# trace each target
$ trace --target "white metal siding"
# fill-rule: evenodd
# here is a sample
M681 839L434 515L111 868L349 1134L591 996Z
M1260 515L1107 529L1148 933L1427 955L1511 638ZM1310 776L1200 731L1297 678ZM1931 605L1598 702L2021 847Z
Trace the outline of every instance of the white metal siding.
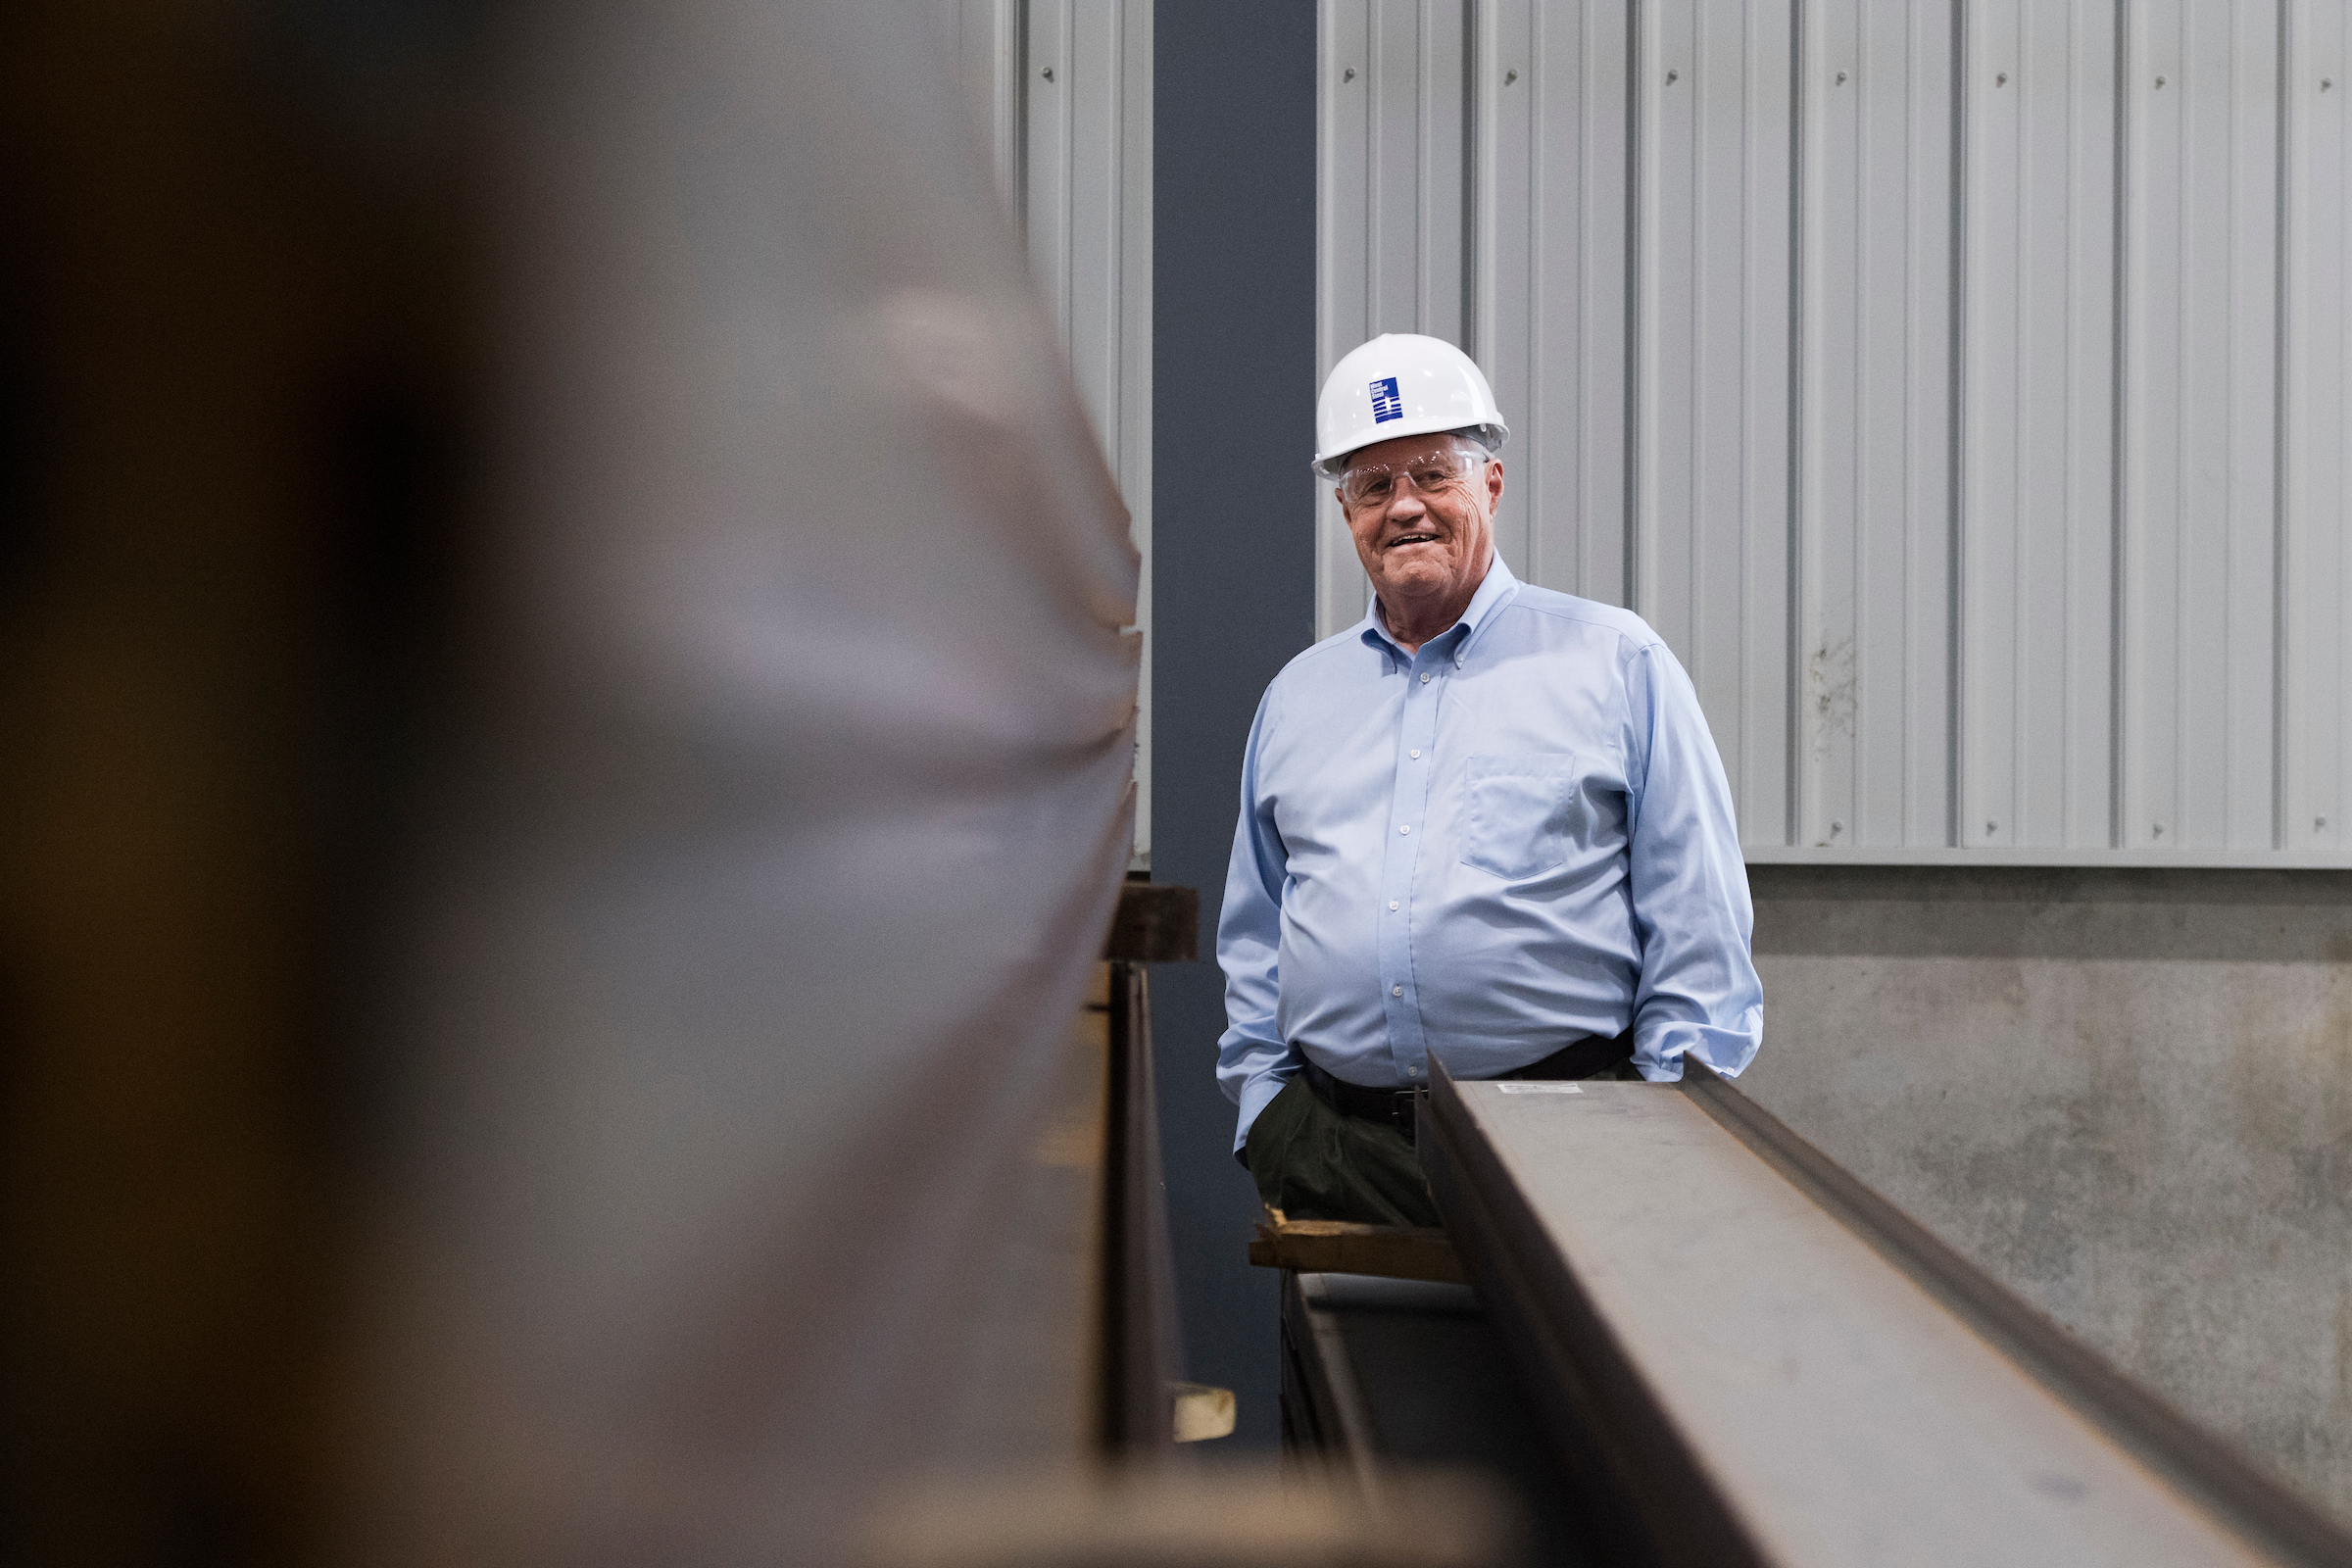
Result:
M2286 721L2281 840L2288 849L2340 850L2348 845L2345 773L2352 757L2352 552L2344 535L2352 502L2352 314L2345 301L2352 275L2352 117L2347 115L2347 65L2352 65L2352 9L2340 0L2297 0L2288 10L2285 84L2287 169L2285 386L2285 507L2280 572L2285 584L2280 707Z
M1836 0L1803 17L1799 84L1801 122L1800 477L1796 745L1799 812L1789 824L1756 817L1748 835L1833 846L1944 842L1950 817L1951 420L1954 8L1949 0ZM1758 791L1764 811L1781 803Z
M1966 324L1961 439L1961 790L1955 835L1969 847L2107 849L2112 843L2115 783L2115 625L2117 241L2117 31L2114 0L1983 0L1969 7L1963 165L1965 246L1959 308Z
M1640 609L1690 668L1724 757L1752 858L2343 864L2352 730L2352 551L2342 539L2352 466L2346 109L2347 0L1655 0L1565 7L1529 0L1322 0L1322 365L1379 330L1423 330L1462 343L1486 366L1513 428L1499 548L1530 580ZM1320 629L1328 635L1361 614L1365 589L1334 506L1319 494Z
M1507 477L1513 501L1497 518L1499 546L1516 570L1585 596L1622 603L1626 588L1627 444L1632 430L1627 375L1631 299L1627 203L1587 199L1592 191L1621 191L1632 149L1627 7L1563 7L1539 0L1507 0L1481 15L1490 23L1475 36L1477 132L1474 255L1486 260L1474 272L1475 331L1481 361L1516 431Z
M1423 332L1459 341L1465 325L1465 230L1468 215L1466 14L1462 0L1325 0L1320 20L1318 373L1326 373L1339 353L1384 331ZM1317 624L1343 627L1362 614L1368 590L1329 486L1309 479L1308 453L1300 453L1300 486L1314 485L1319 529Z
M2254 851L2273 847L2276 543L2278 122L2277 5L2160 0L2135 7L2129 26L2123 104L2126 149L2125 374L2122 707L2123 785L2118 838L2123 843Z
M1787 819L1789 512L1792 19L1787 0L1662 0L1637 12L1636 125L1637 343L1632 571L1633 606L1666 637L1690 672L1717 735L1742 819Z

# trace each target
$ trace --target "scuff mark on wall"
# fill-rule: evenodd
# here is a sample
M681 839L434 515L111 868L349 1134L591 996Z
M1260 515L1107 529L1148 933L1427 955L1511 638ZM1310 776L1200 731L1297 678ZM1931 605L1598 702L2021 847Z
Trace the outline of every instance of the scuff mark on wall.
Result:
M1816 649L1807 663L1807 697L1813 719L1813 747L1817 757L1827 760L1834 739L1840 735L1850 737L1854 731L1857 704L1857 680L1853 638L1849 637Z

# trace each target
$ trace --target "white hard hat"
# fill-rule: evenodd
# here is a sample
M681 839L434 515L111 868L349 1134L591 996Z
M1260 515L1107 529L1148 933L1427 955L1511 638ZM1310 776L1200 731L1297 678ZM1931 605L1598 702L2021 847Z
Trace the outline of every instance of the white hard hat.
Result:
M1459 349L1438 338L1417 334L1383 334L1349 352L1339 362L1324 384L1318 399L1316 473L1336 478L1348 452L1401 436L1465 429L1473 431L1491 452L1500 449L1509 436L1488 381L1475 363Z

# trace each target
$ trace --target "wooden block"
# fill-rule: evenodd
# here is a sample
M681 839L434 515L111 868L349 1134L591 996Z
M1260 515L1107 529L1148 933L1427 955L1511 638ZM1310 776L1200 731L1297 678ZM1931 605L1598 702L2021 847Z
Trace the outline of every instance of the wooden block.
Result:
M1234 1392L1227 1389L1186 1382L1171 1384L1173 1427L1173 1440L1178 1443L1200 1442L1230 1436L1235 1429L1237 1406Z
M1309 1272L1345 1273L1450 1283L1468 1283L1468 1277L1444 1229L1394 1227L1321 1220L1288 1220L1269 1209L1249 1248L1251 1264Z

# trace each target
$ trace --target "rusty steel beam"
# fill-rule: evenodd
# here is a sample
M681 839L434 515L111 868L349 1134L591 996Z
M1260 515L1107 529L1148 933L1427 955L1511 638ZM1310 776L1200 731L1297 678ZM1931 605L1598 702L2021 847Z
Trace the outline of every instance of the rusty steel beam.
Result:
M2352 1535L2103 1363L1721 1080L1695 1069L1683 1086L1619 1083L1524 1085L1455 1081L1439 1064L1430 1092L1423 1156L1456 1245L1532 1383L1578 1492L1572 1504L1603 1524L1613 1558L1659 1563L2352 1563Z

